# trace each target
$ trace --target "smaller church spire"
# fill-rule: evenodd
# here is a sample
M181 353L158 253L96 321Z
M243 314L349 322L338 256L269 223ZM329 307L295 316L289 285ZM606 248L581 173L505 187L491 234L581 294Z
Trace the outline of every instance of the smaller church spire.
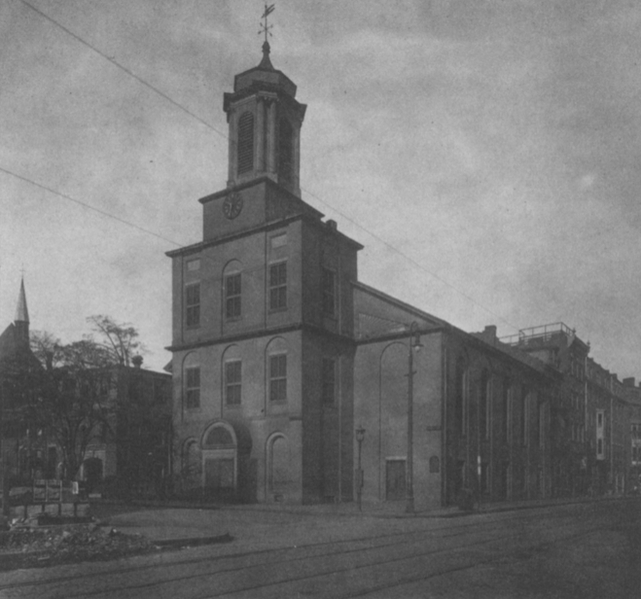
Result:
M19 295L16 311L14 322L20 322L29 323L29 319L24 282L24 276L21 281L21 285Z

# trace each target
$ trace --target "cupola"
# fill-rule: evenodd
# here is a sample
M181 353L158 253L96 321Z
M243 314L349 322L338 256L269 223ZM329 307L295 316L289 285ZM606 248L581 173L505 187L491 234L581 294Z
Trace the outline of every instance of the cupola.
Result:
M300 131L307 106L295 100L297 86L282 72L273 67L270 57L270 45L266 40L263 46L263 56L261 62L255 67L235 76L233 93L224 93L224 106L229 126L229 157L228 188L262 177L268 177L300 198Z

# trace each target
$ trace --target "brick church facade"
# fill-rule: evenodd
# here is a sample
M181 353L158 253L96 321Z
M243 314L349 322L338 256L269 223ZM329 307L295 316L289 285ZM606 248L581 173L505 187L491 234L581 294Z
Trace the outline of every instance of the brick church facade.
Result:
M261 64L234 77L234 90L223 97L229 128L229 174L226 188L203 199L203 242L169 252L173 265L173 352L175 463L182 492L238 501L314 503L328 501L352 501L360 491L365 502L404 500L411 477L417 510L454 503L464 489L474 489L496 499L550 495L550 449L548 439L555 373L543 363L497 340L493 327L472 335L378 291L358 281L357 254L363 246L338 231L337 225L301 199L299 177L301 128L307 107L296 100L296 85L273 66L265 43ZM413 413L408 417L408 382L410 351L412 355ZM355 429L366 430L359 445ZM410 451L414 467L407 468Z

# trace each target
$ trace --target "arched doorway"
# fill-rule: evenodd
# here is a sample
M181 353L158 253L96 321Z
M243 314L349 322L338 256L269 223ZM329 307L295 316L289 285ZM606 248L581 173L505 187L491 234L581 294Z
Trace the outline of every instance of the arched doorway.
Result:
M203 486L206 494L220 500L232 500L236 497L238 461L237 442L235 431L228 423L220 421L210 426L203 436L202 446L203 462Z

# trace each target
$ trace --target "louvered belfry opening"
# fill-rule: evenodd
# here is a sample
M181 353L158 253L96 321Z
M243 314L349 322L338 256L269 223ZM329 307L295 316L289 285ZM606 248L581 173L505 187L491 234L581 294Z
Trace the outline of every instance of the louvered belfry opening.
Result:
M291 123L285 118L281 118L279 125L279 173L283 180L288 181L292 181L293 171L293 129Z
M253 114L249 112L245 112L240 117L238 123L237 167L238 175L250 171L254 168L254 118Z

